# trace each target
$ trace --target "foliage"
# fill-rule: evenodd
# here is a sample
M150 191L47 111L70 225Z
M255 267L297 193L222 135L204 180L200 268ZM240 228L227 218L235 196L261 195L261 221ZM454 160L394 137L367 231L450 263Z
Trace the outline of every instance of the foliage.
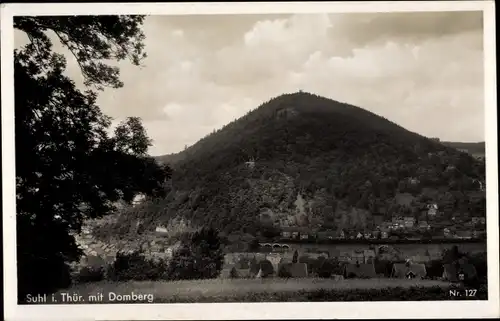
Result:
M14 28L25 32L29 38L31 46L28 48L36 50L36 56L32 57L35 64L39 63L38 59L48 58L50 54L51 43L48 32L55 34L59 40L75 57L81 69L86 85L102 86L110 86L115 88L122 87L123 83L119 79L119 68L107 65L106 61L113 60L118 61L127 59L137 66L146 56L143 41L145 37L140 28L145 16L103 16L41 16L33 17L29 16L15 17L14 22Z
M164 196L163 183L170 174L167 166L160 166L145 153L150 142L138 118L130 118L118 126L111 138L108 133L111 119L102 114L96 103L97 93L91 90L82 91L65 75L66 61L65 57L52 51L51 34L74 54L84 76L86 85L101 89L106 86L119 87L123 85L119 80L119 70L106 64L112 60L122 60L127 58L137 65L144 56L142 49L144 36L140 30L143 18L138 16L70 16L58 17L42 16L32 17L24 16L14 18L14 27L28 36L28 45L14 51L17 221L18 297L22 301L27 293L47 293L68 285L69 277L68 263L77 260L81 254L70 233L79 233L83 219L100 217L114 210L113 203L121 199L130 202L136 194L143 193L157 197Z
M169 265L168 272L169 278L174 280L191 279L205 279L218 277L222 268L224 256L221 241L217 230L210 228L202 228L201 230L194 232L188 240L182 243L180 248L175 251L172 259Z

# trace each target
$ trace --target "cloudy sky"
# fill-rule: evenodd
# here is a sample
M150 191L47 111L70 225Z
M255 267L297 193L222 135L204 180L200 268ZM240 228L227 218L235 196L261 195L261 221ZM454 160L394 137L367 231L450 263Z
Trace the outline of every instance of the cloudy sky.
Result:
M185 145L191 145L208 133L241 116L270 98L282 93L303 90L362 107L423 135L454 141L484 141L483 39L482 12L428 12L423 13L368 13L300 15L251 15L151 16L146 18L144 28L148 57L141 68L123 63L121 72L125 87L117 90L109 89L100 94L99 103L104 112L119 121L128 116L141 116L154 145L150 150L152 156L181 151ZM79 75L76 64L69 56L68 73Z

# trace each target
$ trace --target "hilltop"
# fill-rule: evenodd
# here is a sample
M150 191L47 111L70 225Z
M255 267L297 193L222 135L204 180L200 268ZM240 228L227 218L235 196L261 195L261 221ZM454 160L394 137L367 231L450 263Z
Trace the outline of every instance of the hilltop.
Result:
M450 219L452 214L467 216L479 214L484 216L484 193L479 190L479 182L485 182L484 162L454 148L409 131L386 119L361 108L308 93L302 92L278 96L202 139L181 153L158 157L158 161L171 164L175 172L168 187L168 195L165 199L149 201L123 212L118 222L121 233L134 234L139 224L144 231L153 231L159 225L167 225L174 218L180 218L194 226L215 226L228 234L273 235L285 225L309 229L362 231L374 227L373 215L378 214L387 219L397 215L419 216L430 202L438 203L445 219Z

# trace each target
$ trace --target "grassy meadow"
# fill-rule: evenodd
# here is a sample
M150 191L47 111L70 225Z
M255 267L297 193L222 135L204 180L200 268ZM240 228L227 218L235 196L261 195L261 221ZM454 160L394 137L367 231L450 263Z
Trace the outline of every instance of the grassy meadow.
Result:
M447 282L432 280L384 279L355 279L343 280L304 278L302 279L221 279L172 281L168 282L156 281L103 282L80 284L61 292L77 293L85 297L99 293L104 293L104 299L101 303L114 303L109 301L107 293L113 292L117 294L128 294L132 293L153 294L155 303L180 302L231 302L262 301L266 302L273 301L305 301L304 296L329 290L330 295L326 295L323 300L317 295L316 301L328 301L331 294L335 292L350 293L354 291L362 292L385 291L411 289L426 289L430 288L441 289L443 293L451 285Z

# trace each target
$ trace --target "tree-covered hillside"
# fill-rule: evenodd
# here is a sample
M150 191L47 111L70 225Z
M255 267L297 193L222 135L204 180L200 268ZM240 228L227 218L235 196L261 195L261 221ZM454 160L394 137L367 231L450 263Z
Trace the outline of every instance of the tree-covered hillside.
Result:
M363 230L373 227L373 214L382 214L388 219L395 215L410 215L419 216L430 202L438 203L446 219L456 215L485 215L485 197L481 187L485 179L485 164L460 151L406 130L388 120L360 108L307 93L300 92L276 97L246 115L204 138L180 154L166 156L157 160L170 163L175 171L166 198L143 204L124 216L123 220L138 219L143 220L145 230L153 229L160 224L165 224L173 217L183 217L195 225L212 225L228 233L241 232L253 234L284 226L300 226L306 228Z

